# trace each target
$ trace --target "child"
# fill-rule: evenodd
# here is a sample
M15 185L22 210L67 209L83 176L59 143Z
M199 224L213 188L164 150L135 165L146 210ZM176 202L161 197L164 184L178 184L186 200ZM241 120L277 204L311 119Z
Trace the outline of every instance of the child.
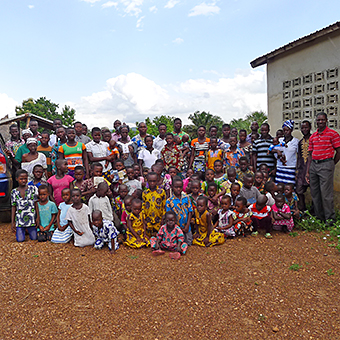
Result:
M261 195L257 188L254 186L253 185L254 181L254 177L250 174L248 174L244 176L244 179L243 186L240 191L240 196L244 197L247 201L247 206L256 202L259 196Z
M298 197L296 193L294 191L294 184L290 183L288 184L286 184L284 190L285 202L289 207L294 219L299 220L301 217L301 213L298 207Z
M208 186L207 194L208 198L208 204L207 202L208 211L211 215L212 224L215 224L218 219L218 212L220 205L220 198L216 198L217 190L217 184L215 183L210 183Z
M235 209L236 201L237 198L240 197L240 193L241 187L239 183L235 182L233 183L232 184L230 190L230 194L227 195L230 196L231 200L231 209Z
M271 210L271 206L267 205L268 198L264 195L260 195L256 202L256 203L250 205L248 209L252 212L252 216L251 218L253 225L254 233L253 231L252 236L257 236L258 234L258 229L260 228L264 228L265 230L265 238L271 239L272 235L270 234L272 226Z
M149 246L150 242L146 235L146 226L143 212L142 211L142 201L138 199L133 199L132 202L131 212L127 218L127 224L126 241L123 243L131 248L141 249L140 248Z
M49 178L47 181L51 186L53 191L53 195L55 202L58 207L61 202L62 202L62 197L61 193L63 189L68 188L70 188L70 184L72 183L74 179L69 175L67 175L68 171L68 167L67 162L65 159L58 159L56 162L57 174Z
M49 132L47 131L43 131L41 134L40 143L37 147L37 152L40 153L44 154L46 158L47 170L47 176L49 179L52 175L52 165L51 158L52 148L49 144L50 138Z
M68 210L71 206L72 205L71 200L71 193L70 189L66 188L62 190L62 198L64 202L61 202L58 207L59 209L57 217L57 228L54 232L51 239L51 242L56 243L68 243L71 239L73 235L73 231L68 222L66 218L66 215Z
M133 164L134 175L134 179L135 179L141 182L142 186L144 182L144 178L145 177L141 176L141 169L139 165L137 164Z
M169 166L173 166L178 169L181 169L183 164L182 154L178 147L175 143L174 141L174 137L172 133L167 133L165 138L167 143L163 148L161 152L161 159L163 160L165 167L166 170L168 170Z
M109 144L109 145L107 149L107 155L109 158L110 159L106 160L105 165L106 169L108 167L110 162L114 162L119 156L119 151L117 147L116 146L116 141L113 139L112 139L108 142Z
M118 230L123 237L124 242L126 240L127 222L128 216L130 215L132 207L132 202L134 198L132 196L128 195L127 195L124 200L123 202L124 208L122 211L121 218L121 223L118 228Z
M164 250L168 250L175 253L170 253L170 258L179 259L181 254L185 254L187 250L188 246L184 241L184 235L182 230L177 224L177 219L176 214L172 211L168 211L165 215L165 225L161 226L160 229L155 237L151 237L150 241L153 255L159 255L164 254Z
M233 220L234 230L236 234L245 236L245 231L252 231L252 221L251 219L252 213L247 207L247 202L246 198L241 196L236 199L235 208L232 215Z
M254 175L253 170L252 172L249 168L249 164L248 160L246 156L241 156L239 160L239 169L237 169L237 174L236 179L239 181L243 182L244 175L246 174L250 174Z
M210 144L210 148L207 152L207 168L210 169L214 169L214 164L216 160L218 160L222 161L224 157L224 155L223 150L217 148L218 142L217 138L216 137L212 137L211 136L209 146Z
M277 155L273 154L283 163L281 164L286 165L286 158L283 152L284 152L284 147L288 147L287 146L283 140L280 142L278 137L274 137L273 140L273 144L270 145L267 152L268 155L273 152Z
M262 172L263 178L263 182L264 186L268 181L272 180L269 178L269 176L268 172Z
M44 170L41 164L36 164L33 169L33 175L34 179L32 181L28 182L28 185L33 185L37 187L38 189L41 184L47 184L47 182L43 180Z
M92 223L93 231L95 238L94 249L102 249L107 242L111 254L114 254L119 247L118 241L117 240L118 232L115 227L112 221L104 220L103 219L101 210L94 210L92 213Z
M160 229L165 207L166 198L166 194L164 190L157 188L157 183L158 177L155 172L150 172L148 175L148 189L145 190L142 195L143 205L143 213L145 217L146 227L146 232L148 236L154 236Z
M93 245L95 241L95 239L91 229L90 211L87 205L81 202L81 191L78 189L73 189L71 193L72 205L68 210L66 214L66 218L70 226L74 232L74 245L76 246L83 247Z
M134 191L138 189L142 189L142 186L140 181L135 179L134 176L134 172L133 167L128 166L126 169L128 179L129 180L125 183L129 190L129 195L133 195Z
M267 203L265 203L271 207L275 204L274 196L275 197L277 193L277 187L274 181L268 181L265 185L266 194L265 194L267 198Z
M47 240L51 240L52 235L54 230L54 222L56 218L58 211L57 207L55 203L50 201L48 197L49 197L49 193L47 185L42 184L38 189L39 195L39 200L37 204L37 236L38 242L46 242Z
M11 223L12 231L16 233L16 238L17 242L23 242L25 239L25 235L26 231L27 231L31 240L37 240L36 218L35 220L36 210L36 203L38 196L38 190L36 186L27 186L28 178L28 174L26 170L20 169L16 171L16 179L18 183L18 187L12 190L11 195L11 203L12 207L11 212Z
M242 189L242 183L236 179L237 174L236 173L236 169L232 167L228 169L227 168L227 172L228 180L222 183L222 185L228 195L230 193L230 189L232 184L234 183L238 183Z
M194 173L192 169L188 169L186 176L188 176L184 179L183 180L183 191L186 192L187 192L186 190L191 179L191 177Z
M264 177L262 172L260 171L256 171L255 174L254 186L256 187L261 194L265 195L266 193L264 186L263 179Z
M108 197L107 198L107 193L109 188L107 183L105 182L101 182L100 184L99 182L97 189L96 194L92 196L89 200L89 205L88 205L91 213L92 213L96 210L97 210L101 211L103 219L107 221L113 222L113 217L112 206Z
M116 197L114 201L115 201L115 211L119 219L121 219L122 215L122 211L123 212L125 208L124 204L124 200L125 198L128 194L129 189L128 188L125 184L121 184L120 186L119 184L119 191L118 189L119 196Z
M285 197L281 194L277 194L275 197L275 203L272 207L272 211L273 227L274 230L278 230L286 232L291 232L294 226L293 218L289 207L285 202Z
M71 190L76 189L76 188L81 190L82 187L84 183L84 178L85 172L83 166L76 166L74 172L74 181L71 183L70 188ZM82 198L82 202L85 203L86 201L84 195Z
M214 165L214 173L215 171L214 178L216 183L220 185L222 185L222 183L228 180L228 178L227 174L223 173L223 161L221 160L215 160Z
M177 215L179 226L182 230L184 234L185 242L190 246L192 243L192 235L190 223L193 212L193 210L190 198L182 192L183 188L183 181L179 177L175 177L172 181L172 191L173 193L171 197L166 200L165 208L166 212L169 211L173 211Z
M223 196L226 192L226 190L223 185L224 183L223 181L221 185L213 178L215 177L215 173L214 170L210 169L207 169L205 173L205 178L207 180L202 183L202 192L206 195L207 195L208 185L212 183L216 183L217 187L217 190L216 199L219 197Z
M195 212L195 216L196 232L193 238L193 244L205 247L210 247L216 245L223 244L225 240L223 233L216 232L213 228L212 224L211 215L207 209L208 199L205 197L200 197L197 201L197 209Z
M284 192L284 188L286 186L282 183L277 183L277 194L282 194L283 196Z
M233 224L233 220L232 216L233 212L234 211L230 210L231 204L231 197L227 195L226 195L222 197L221 202L221 209L218 210L218 221L216 222L215 229L219 232L223 233L225 237L235 237L236 235L235 230Z

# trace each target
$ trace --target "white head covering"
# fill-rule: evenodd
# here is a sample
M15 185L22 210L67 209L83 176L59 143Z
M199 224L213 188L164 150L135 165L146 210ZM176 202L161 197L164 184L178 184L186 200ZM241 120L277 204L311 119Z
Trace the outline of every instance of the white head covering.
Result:
M34 143L38 144L37 140L34 138L28 138L26 142L27 145Z
M33 136L33 134L31 130L29 129L26 129L22 130L22 135L27 134L31 134L29 135Z

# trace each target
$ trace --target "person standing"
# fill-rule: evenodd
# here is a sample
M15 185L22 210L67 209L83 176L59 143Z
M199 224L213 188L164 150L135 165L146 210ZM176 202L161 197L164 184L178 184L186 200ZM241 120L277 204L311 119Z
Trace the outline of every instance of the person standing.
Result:
M310 153L308 157L308 163L306 176L306 180L310 185L314 209L316 217L323 221L329 220L329 226L333 225L335 221L334 198L333 190L334 176L334 169L340 158L340 135L335 131L331 129L327 126L327 113L321 112L316 116L317 131L313 133L309 140L309 146L308 150Z
M137 157L141 149L146 147L145 140L146 134L147 136L147 126L145 122L141 122L140 124L139 122L138 128L139 134L133 137L132 140L137 146Z
M53 124L52 129L54 133L50 135L49 146L53 147L57 142L57 138L56 131L58 128L62 126L62 120L59 118L57 118L53 120Z
M305 196L304 194L309 186L306 180L307 164L309 153L308 149L309 147L309 140L311 135L310 130L311 132L311 124L308 120L304 120L301 124L301 131L304 137L299 141L298 148L297 169L296 188L296 192L299 199L298 204L299 210L303 212L306 211Z
M38 121L36 120L30 120L29 124L29 128L31 131L33 135L32 137L36 139L38 140L36 141L40 141L41 135L38 131L39 125L38 126Z
M115 120L113 124L113 126L115 131L112 133L111 138L112 139L116 142L121 138L120 129L122 126L121 120ZM128 141L130 141L130 137L128 135L127 137ZM123 124L124 126L125 124L125 123Z
M74 129L76 134L75 139L76 142L80 142L86 145L88 143L92 140L87 136L83 134L83 124L80 122L78 121L74 123Z
M247 135L246 140L249 143L251 143L251 138L252 134L257 134L258 132L259 126L257 121L253 121L251 124L251 133Z
M167 128L166 124L162 123L158 126L159 135L154 139L153 143L153 147L159 151L162 151L163 148L166 144L166 139L165 139L167 132Z
M182 132L182 122L180 118L175 118L174 121L174 131L172 133L174 137L177 136L181 139L186 134L183 130Z

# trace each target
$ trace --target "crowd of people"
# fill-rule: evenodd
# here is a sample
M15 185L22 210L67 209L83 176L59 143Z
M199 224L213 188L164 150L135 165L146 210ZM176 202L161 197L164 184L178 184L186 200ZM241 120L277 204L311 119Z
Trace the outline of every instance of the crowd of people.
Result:
M10 126L10 139L6 144L6 152L12 163L14 188L11 193L12 215L12 228L18 242L24 241L27 233L31 239L41 242L67 243L73 239L76 247L92 246L98 250L107 245L112 254L122 245L134 248L151 247L153 255L161 255L166 250L170 251L170 258L177 259L187 252L189 246L194 245L209 247L222 244L230 238L250 235L256 237L262 228L267 239L272 238L272 230L291 232L296 222L306 213L305 192L310 185L314 212L317 218L331 225L335 220L333 200L333 182L334 168L340 157L340 137L337 132L327 127L327 114L319 113L316 118L317 130L311 135L311 121L304 120L300 126L303 139L293 138L294 122L289 119L272 137L269 124L252 122L250 135L244 130L231 129L229 124L222 125L222 136L218 135L218 126L198 126L196 138L191 139L182 129L182 119L175 118L173 131L168 133L166 124L160 124L158 137L147 134L147 125L143 122L138 125L138 135L129 138L129 126L116 119L113 133L107 128L94 127L89 138L86 124L78 122L65 130L60 119L53 121L53 134L46 131L39 133L37 121L31 120L28 128L20 132L17 125Z

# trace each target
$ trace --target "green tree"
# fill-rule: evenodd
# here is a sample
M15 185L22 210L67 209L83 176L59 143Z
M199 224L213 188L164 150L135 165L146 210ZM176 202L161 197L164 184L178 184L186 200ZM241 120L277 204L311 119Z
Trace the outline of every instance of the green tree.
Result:
M165 116L166 115L163 115L154 117L152 120L149 117L145 119L145 122L148 128L147 133L151 135L156 136L159 134L158 129L158 127L161 123L166 125L167 126L167 130L168 132L172 132L174 127L174 121L175 117ZM139 122L136 122L136 126L138 127Z
M74 121L75 114L75 110L69 106L65 105L61 113L57 112L59 105L52 102L45 97L41 97L35 101L32 97L26 100L23 100L22 105L15 108L16 115L21 115L27 113L31 113L47 119L52 120L58 118L62 119L63 125L69 126L73 125Z
M245 116L245 118L233 119L230 122L230 124L231 128L236 127L239 131L240 129L244 129L249 133L251 132L250 128L251 124L253 121L257 121L259 125L259 126L267 120L267 118L266 114L262 111L255 111Z
M209 129L209 127L214 125L218 127L218 135L221 135L222 127L224 123L224 122L219 116L215 116L211 114L204 111L200 112L201 111L197 111L192 114L189 115L189 119L193 123L189 125L185 125L183 128L184 131L189 134L191 138L195 138L197 135L197 130L200 125L202 125Z

